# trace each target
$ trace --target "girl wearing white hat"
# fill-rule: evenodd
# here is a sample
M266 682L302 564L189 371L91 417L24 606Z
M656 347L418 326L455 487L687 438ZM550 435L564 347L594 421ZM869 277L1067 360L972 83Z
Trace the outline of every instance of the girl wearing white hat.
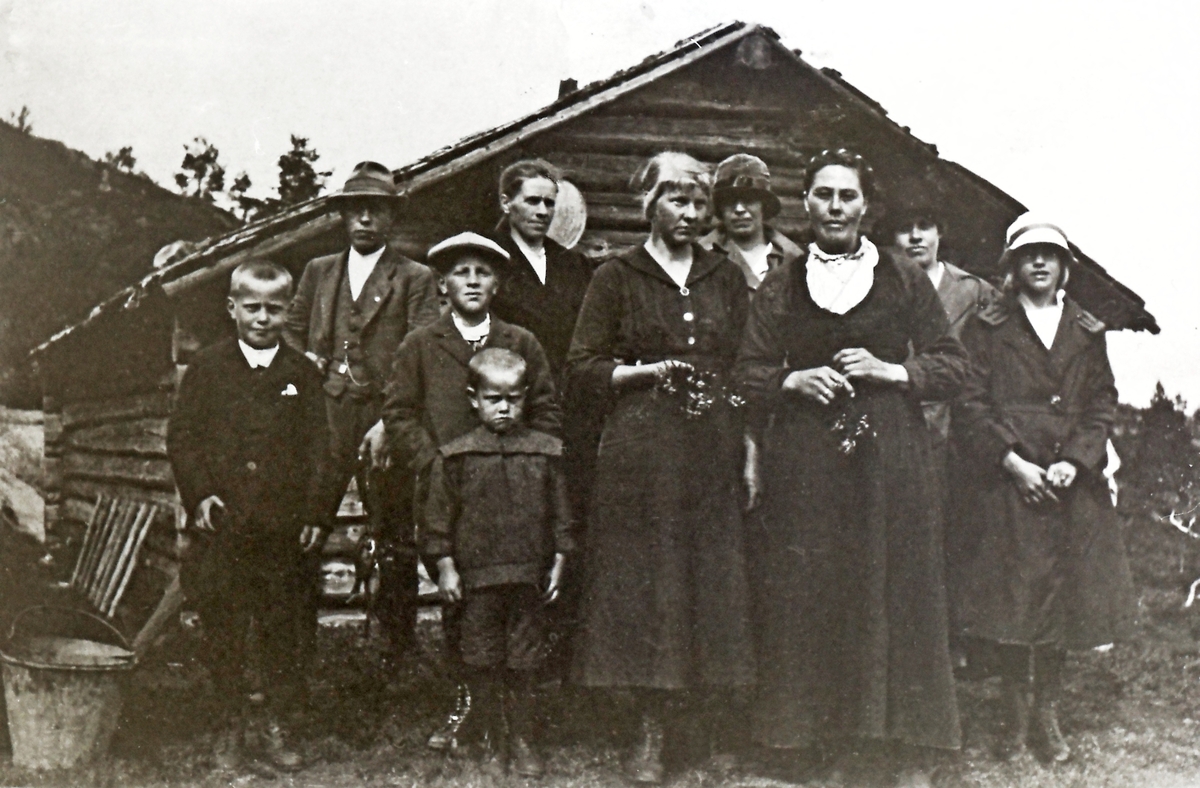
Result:
M995 750L1008 759L1023 753L1030 742L1047 761L1065 761L1071 751L1059 728L1057 713L1066 648L1092 648L1127 635L1133 612L1132 580L1103 472L1118 397L1107 355L1103 323L1079 307L1063 290L1075 259L1063 230L1026 214L1010 227L1002 262L1009 270L1005 297L970 321L961 338L974 360L953 419L962 458L975 463L963 525L977 538L964 605L966 634L996 643L1002 670L1005 715Z

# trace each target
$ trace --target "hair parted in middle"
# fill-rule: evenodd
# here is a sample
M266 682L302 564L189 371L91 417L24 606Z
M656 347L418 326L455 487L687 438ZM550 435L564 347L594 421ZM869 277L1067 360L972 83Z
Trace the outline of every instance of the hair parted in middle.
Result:
M875 196L875 177L873 169L861 155L847 148L825 149L812 157L806 167L803 186L806 195L811 188L817 173L822 169L828 166L842 166L855 170L858 174L863 197L867 202L871 202Z
M554 165L542 159L523 159L508 165L501 173L499 180L499 194L503 197L513 198L520 190L525 181L540 178L544 178L551 181L557 185L562 179L562 172Z
M254 258L241 263L231 272L229 296L237 296L243 293L246 281L252 280L263 282L279 282L291 292L293 287L294 279L290 271L281 265L272 261L260 258Z
M479 386L489 379L491 375L498 373L516 373L524 386L527 368L526 360L514 351L504 348L493 347L483 349L474 354L468 362L468 387L473 390L478 390Z
M636 172L631 181L631 188L641 194L644 214L647 219L651 217L656 202L666 189L693 186L700 188L707 194L711 192L712 184L711 168L688 154L675 151L666 151L654 155Z

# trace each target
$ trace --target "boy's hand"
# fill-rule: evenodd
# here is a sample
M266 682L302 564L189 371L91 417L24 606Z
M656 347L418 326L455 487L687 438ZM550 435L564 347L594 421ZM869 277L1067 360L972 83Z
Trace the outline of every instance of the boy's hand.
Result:
M212 532L216 530L213 518L216 513L225 511L225 504L217 495L210 495L204 499L197 505L192 522L193 527L205 531ZM215 506L217 512L213 511Z
M1075 465L1068 461L1059 461L1047 467L1046 476L1048 483L1054 487L1062 489L1069 488L1077 476L1077 469Z
M305 526L302 530L300 536L300 543L304 552L310 552L320 547L324 543L323 534L323 529L317 526Z
M552 603L557 599L561 592L562 582L565 566L565 555L562 553L556 553L554 557L554 562L548 576L547 587L544 594L544 599L547 604Z
M437 564L438 568L438 584L439 592L443 600L448 603L455 603L461 601L463 596L460 576L457 571L452 557L447 556L440 559Z
M361 463L369 461L371 470L385 470L390 467L391 461L387 437L382 418L368 430L358 449L358 458Z

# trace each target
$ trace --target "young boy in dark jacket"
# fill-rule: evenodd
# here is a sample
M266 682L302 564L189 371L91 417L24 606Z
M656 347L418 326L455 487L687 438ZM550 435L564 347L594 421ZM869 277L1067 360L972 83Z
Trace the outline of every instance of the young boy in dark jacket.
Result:
M432 467L421 542L424 555L437 561L440 593L446 603L461 604L459 656L471 673L479 724L486 736L485 760L491 769L502 770L506 738L514 772L524 777L539 777L544 769L532 745L534 701L533 677L546 652L543 607L559 595L566 554L572 550L570 507L562 467L562 440L524 426L522 418L527 387L527 362L506 348L480 350L469 362L467 396L482 426L440 447Z
M398 348L384 399L383 418L394 463L404 466L417 477L414 494L418 525L423 512L429 472L438 447L475 429L479 422L465 393L468 383L468 361L481 348L505 348L518 354L526 363L525 421L534 429L552 434L560 432L561 412L550 366L538 340L527 329L501 321L491 313L491 305L502 284L501 273L510 255L491 239L466 231L434 245L427 254L427 262L439 275L438 288L450 307L438 321L410 332ZM458 732L465 722L471 706L469 685L458 675L458 702L444 724L431 734L427 745L434 750L454 750L458 745ZM457 611L449 605L443 612L443 626L450 654L457 653ZM450 669L457 674L459 666L451 659Z
M219 769L237 768L244 731L246 636L252 620L257 625L259 665L268 710L262 737L268 758L280 769L299 768L302 758L286 744L283 724L303 693L304 670L296 642L299 615L303 615L302 554L320 549L329 524L321 514L332 510L326 497L338 495L326 482L329 445L320 376L306 357L279 342L292 289L292 277L285 268L262 260L239 265L232 274L227 308L236 325L237 335L198 352L183 378L168 429L168 448L176 482L199 553L186 557L180 574L185 592L199 611L206 638L205 656L226 715L214 752Z

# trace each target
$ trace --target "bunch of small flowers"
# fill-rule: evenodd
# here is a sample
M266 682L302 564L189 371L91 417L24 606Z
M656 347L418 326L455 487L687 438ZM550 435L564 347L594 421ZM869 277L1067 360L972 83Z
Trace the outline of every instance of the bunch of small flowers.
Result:
M853 454L857 447L860 439L869 439L874 438L875 434L866 413L854 414L847 410L843 410L836 417L831 426L831 431L838 439L838 451L847 457Z
M668 396L678 397L681 401L681 410L690 419L699 418L710 412L718 402L723 401L734 409L744 405L744 399L731 390L722 385L715 372L680 365L669 369L658 376L656 390Z

